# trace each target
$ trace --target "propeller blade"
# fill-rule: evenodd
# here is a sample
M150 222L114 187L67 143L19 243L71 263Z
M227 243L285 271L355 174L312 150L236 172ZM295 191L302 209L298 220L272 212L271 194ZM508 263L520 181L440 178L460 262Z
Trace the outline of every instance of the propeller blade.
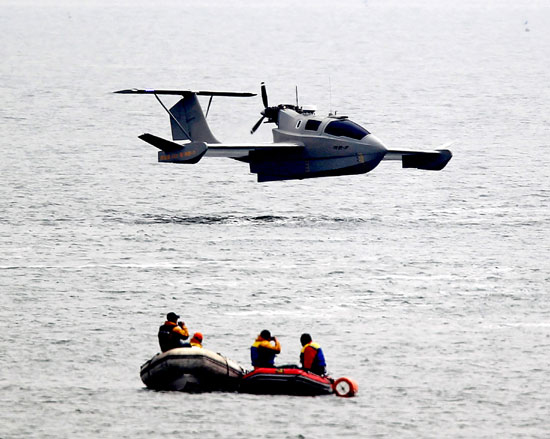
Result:
M267 91L266 90L265 84L263 81L261 84L261 92L263 104L266 109L269 106L268 103Z
M253 127L250 132L252 135L256 131L265 118L265 116L262 116L256 123Z

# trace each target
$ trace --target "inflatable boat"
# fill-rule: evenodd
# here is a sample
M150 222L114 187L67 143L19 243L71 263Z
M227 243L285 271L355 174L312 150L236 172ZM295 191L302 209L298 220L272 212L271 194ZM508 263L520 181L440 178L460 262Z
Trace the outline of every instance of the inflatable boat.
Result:
M191 392L199 392L220 390L227 391L236 391L245 370L237 363L220 354L203 348L193 347L184 347L170 350L156 355L141 366L140 375L143 382L148 388L156 390L173 390Z
M317 375L294 366L285 366L278 368L257 368L243 376L240 384L239 391L244 393L263 394L277 394L311 396L331 394L334 393L339 396L346 397L354 396L357 392L358 388L357 384L352 380L348 378L339 378L335 380L329 377Z

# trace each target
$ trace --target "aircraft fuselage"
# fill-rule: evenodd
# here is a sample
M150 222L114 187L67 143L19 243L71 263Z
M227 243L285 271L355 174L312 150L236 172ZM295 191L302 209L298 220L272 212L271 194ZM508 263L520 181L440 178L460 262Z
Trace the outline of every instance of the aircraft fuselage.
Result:
M278 118L278 126L272 130L274 142L284 142L304 144L304 158L316 159L352 156L358 156L361 160L379 163L387 152L386 146L375 136L343 116L330 116L322 118L310 113L299 113L292 109L285 108L279 111ZM334 123L341 126L329 130L332 134L326 132L328 126ZM349 124L349 132L357 138L345 136Z

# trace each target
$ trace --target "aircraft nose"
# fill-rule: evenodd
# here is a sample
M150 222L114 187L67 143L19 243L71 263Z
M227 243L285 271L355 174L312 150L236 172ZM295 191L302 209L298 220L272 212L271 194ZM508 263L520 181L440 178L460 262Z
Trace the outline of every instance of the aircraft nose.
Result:
M382 156L386 154L387 150L385 146L382 141L375 136L371 134L369 134L365 139L365 141L372 151L374 153L380 153L383 155Z
M387 152L387 150L383 143L377 138L370 134L363 138L361 142L364 146L360 148L362 151L359 157L360 162L364 164L363 172L368 172L375 168L383 159Z
M377 166L384 158L387 152L387 149L380 139L370 133L363 141L365 144L365 158L372 164L373 168Z

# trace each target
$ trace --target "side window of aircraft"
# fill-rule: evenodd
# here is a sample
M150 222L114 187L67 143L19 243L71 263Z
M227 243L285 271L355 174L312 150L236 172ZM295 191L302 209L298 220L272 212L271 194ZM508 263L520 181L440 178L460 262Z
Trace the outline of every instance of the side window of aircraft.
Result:
M368 131L357 124L348 120L337 120L329 123L325 129L325 133L330 135L348 137L353 139L360 140L367 135L370 134Z
M321 123L321 121L311 119L307 121L305 126L305 130L317 131Z

